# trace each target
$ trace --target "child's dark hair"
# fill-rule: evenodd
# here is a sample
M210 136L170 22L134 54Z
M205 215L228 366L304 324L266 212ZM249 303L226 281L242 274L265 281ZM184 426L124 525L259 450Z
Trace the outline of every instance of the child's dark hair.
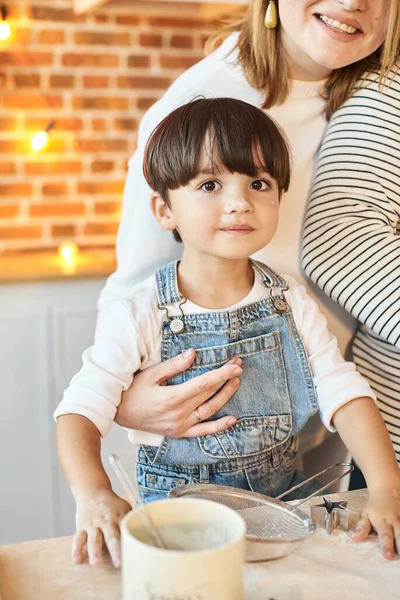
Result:
M288 189L290 180L290 156L286 140L280 129L270 117L260 109L246 102L231 98L200 98L192 101L174 110L155 128L147 142L144 153L143 171L147 182L153 190L159 194L169 206L168 191L187 185L198 173L200 157L206 137L211 169L217 173L225 169L232 173L236 172L252 177L257 175L260 170L266 170L277 182L280 194ZM182 241L176 229L173 233L176 241Z

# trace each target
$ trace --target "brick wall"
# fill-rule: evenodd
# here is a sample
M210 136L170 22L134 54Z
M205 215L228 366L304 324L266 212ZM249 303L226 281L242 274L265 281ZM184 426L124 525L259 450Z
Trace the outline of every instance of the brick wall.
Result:
M114 244L118 225L127 161L135 149L138 124L145 110L158 99L169 85L182 71L202 58L204 40L226 15L242 10L244 6L142 1L119 7L114 5L84 16L73 16L71 0L7 0L6 4L13 33L10 39L0 43L0 253L56 247L62 240L72 240L83 246L106 246ZM38 153L30 149L30 139L38 129L44 129L53 119L56 123L47 148Z

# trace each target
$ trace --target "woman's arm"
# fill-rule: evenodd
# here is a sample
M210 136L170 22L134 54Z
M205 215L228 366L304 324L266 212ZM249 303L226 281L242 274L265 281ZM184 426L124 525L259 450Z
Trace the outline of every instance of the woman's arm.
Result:
M360 87L350 99L336 112L328 126L320 152L315 180L305 220L303 247L303 267L308 276L326 293L360 321L390 343L400 347L400 105L400 76L392 72L391 85L379 93L376 74L366 75L367 87Z

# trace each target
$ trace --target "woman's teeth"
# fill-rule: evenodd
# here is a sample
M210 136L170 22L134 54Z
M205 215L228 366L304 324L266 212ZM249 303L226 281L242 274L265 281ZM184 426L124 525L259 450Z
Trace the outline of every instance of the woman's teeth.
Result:
M334 20L323 15L318 15L318 18L322 21L327 25L334 29L336 29L349 34L353 34L357 32L358 31L356 28L343 24L336 20Z

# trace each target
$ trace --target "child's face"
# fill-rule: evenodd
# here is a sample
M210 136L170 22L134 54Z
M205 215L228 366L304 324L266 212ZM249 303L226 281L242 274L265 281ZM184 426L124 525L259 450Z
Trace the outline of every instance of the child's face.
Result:
M225 170L220 173L210 172L208 156L203 151L199 174L186 185L175 190L169 191L169 208L157 194L153 194L152 209L157 220L164 229L170 230L177 229L185 246L185 255L195 253L227 259L242 259L248 257L268 244L274 236L278 222L278 211L280 195L277 182L267 173L263 171L259 172L255 178L235 172L231 173Z

